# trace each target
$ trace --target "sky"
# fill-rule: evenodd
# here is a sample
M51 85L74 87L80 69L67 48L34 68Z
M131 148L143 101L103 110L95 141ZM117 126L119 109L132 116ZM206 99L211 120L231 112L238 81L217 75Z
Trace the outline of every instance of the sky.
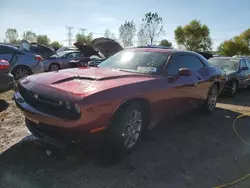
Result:
M127 20L133 20L139 27L142 19L147 12L157 12L163 19L165 33L161 39L167 39L176 45L174 38L174 31L176 27L180 25L184 26L194 19L199 20L202 24L206 24L209 28L213 42L213 49L216 49L221 42L239 34L250 27L250 0L196 0L127 0L123 1L119 0L42 0L0 0L0 42L5 38L5 31L9 28L16 28L20 37L24 31L31 30L38 34L47 35L53 41L58 41L67 46L67 31L65 26L71 26L74 28L71 32L75 35L81 28L86 29L86 32L92 32L95 37L103 36L105 29L108 28L115 33L116 37L119 38L119 26Z

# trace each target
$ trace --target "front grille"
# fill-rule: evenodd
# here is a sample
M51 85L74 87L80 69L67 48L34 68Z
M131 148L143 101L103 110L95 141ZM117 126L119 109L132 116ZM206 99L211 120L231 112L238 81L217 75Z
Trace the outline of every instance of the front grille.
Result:
M74 120L79 118L79 114L78 114L72 110L68 110L62 101L48 97L43 95L37 94L24 88L21 84L18 84L18 89L20 94L24 99L26 103L27 103L34 108L44 113L48 114L64 119Z

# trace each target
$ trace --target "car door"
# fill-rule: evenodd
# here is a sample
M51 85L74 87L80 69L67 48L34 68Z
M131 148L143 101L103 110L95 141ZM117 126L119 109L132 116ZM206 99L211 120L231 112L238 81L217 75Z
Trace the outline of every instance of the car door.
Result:
M240 60L239 71L239 78L240 86L244 86L242 87L249 85L249 69L247 65L247 64L244 59L242 59Z
M248 86L250 85L250 62L246 59L241 59L245 62L243 64L244 68L243 69L245 70L241 70L241 71L243 75L241 76L243 76L245 85Z
M73 60L81 56L81 52L73 52L66 54L64 58L62 60L62 66L63 68L67 68L68 66L69 61Z
M173 113L175 114L184 113L192 109L196 108L200 105L201 101L200 99L204 98L204 95L201 94L200 90L203 86L204 88L203 80L202 76L199 71L204 67L204 65L195 55L191 54L185 54L179 55L172 55L171 59L166 68L167 74L169 78L169 88L171 91L171 104L174 108ZM178 71L182 68L187 68L191 70L192 74L189 76L178 76Z

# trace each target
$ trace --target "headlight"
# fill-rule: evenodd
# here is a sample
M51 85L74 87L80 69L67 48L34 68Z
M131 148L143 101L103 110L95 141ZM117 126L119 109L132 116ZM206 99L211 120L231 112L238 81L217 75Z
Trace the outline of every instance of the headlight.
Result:
M80 105L75 104L74 107L75 111L79 114L80 114L81 110L79 106Z
M66 101L65 100L65 105L67 109L71 109L72 105L70 102Z
M65 107L69 110L73 110L74 111L78 114L82 113L81 112L80 106L76 104L70 103L72 102L65 101L64 104L65 102Z

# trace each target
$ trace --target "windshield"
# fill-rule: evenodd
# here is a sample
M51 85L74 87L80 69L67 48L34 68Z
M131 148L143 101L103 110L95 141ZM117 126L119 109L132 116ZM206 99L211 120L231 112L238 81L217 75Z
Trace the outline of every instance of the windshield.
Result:
M214 58L208 60L212 65L217 66L221 68L226 71L237 71L239 68L239 60L237 59L212 59Z
M112 56L98 65L98 67L105 68L114 69L125 70L131 72L136 72L146 74L150 74L154 75L161 74L168 57L168 54L154 52L136 51L128 50L124 50Z

